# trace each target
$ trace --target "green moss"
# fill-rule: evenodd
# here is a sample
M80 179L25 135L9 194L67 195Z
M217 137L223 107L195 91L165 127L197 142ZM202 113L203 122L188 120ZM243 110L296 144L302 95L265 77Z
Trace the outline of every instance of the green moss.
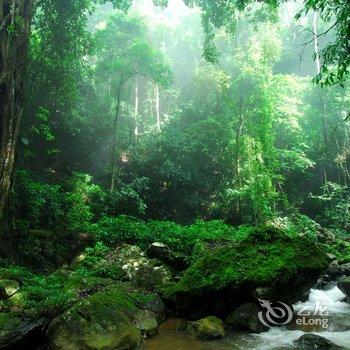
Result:
M226 243L202 251L178 283L168 288L167 294L185 293L200 294L204 292L217 291L224 288L239 288L244 285L255 286L271 286L276 283L287 285L291 279L298 279L298 272L314 275L320 272L327 267L328 262L324 251L311 241L303 237L293 237L272 227L258 227L250 233L248 237L237 243Z
M88 297L75 305L51 324L48 332L51 342L56 349L78 349L82 348L95 349L133 348L141 342L141 333L133 324L130 316L138 310L134 298L128 294L127 290L120 283L106 288Z
M340 263L345 263L350 262L350 243L340 238L337 238L333 244L329 245L325 245L325 249L330 253L336 256Z
M187 329L187 332L191 335L201 339L216 339L221 338L225 336L224 324L221 320L214 316L209 316L194 322L189 322Z
M11 266L12 267L0 269L0 279L6 277L6 280L14 281L19 284L20 288L9 298L1 302L0 307L0 311L8 311L14 309L18 310L22 315L30 317L53 316L65 310L81 298L96 291L100 288L110 284L111 280L90 276L82 276L78 273L63 269L59 270L47 276L36 275L21 267Z

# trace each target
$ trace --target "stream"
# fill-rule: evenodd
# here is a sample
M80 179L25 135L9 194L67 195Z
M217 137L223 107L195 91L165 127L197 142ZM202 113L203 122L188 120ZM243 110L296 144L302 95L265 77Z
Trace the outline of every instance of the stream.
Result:
M307 302L300 302L293 305L295 317L303 318L304 322L303 325L297 325L294 321L293 324L286 327L275 327L266 332L258 334L240 333L234 332L227 335L225 339L214 341L203 341L189 337L184 331L160 331L159 335L145 342L141 350L225 350L223 349L242 350L252 349L261 350L268 350L297 349L292 343L306 332L312 332L330 340L337 345L341 346L345 349L350 349L350 304L344 301L346 297L335 285L328 290L321 290L311 289ZM315 322L315 318L325 320L323 324ZM302 313L304 315L311 314L307 316L298 316ZM313 316L316 309L317 315Z

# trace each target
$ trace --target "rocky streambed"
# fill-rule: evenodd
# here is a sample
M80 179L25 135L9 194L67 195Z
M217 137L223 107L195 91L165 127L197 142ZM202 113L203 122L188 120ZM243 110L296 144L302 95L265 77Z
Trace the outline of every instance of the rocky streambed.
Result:
M143 350L154 350L158 349L167 350L210 350L214 349L223 350L241 350L254 349L258 350L283 349L350 349L350 304L346 302L346 296L335 286L329 286L329 289L322 290L316 289L311 290L307 301L294 304L294 312L296 316L301 309L312 314L318 310L321 304L327 311L327 315L323 315L309 316L308 321L322 318L328 321L325 328L320 327L320 323L312 322L296 327L295 323L287 326L279 327L275 327L260 333L251 333L239 331L228 330L226 336L219 340L213 341L202 340L193 337L184 330L172 330L162 329L158 335L144 343L142 347ZM310 340L305 343L298 341L302 337Z
M257 227L242 240L215 240L198 242L191 255L186 255L158 242L151 244L147 249L126 243L108 247L98 242L92 247L88 248L71 263L46 276L35 274L24 268L9 266L0 268L0 349L106 350L119 349L172 349L176 350L199 349L288 349L328 348L333 349L349 346L349 305L346 300L349 289L350 266L343 262L339 262L327 253L322 245L303 236L291 236L273 226ZM282 305L295 305L290 322L271 328L259 319L263 303L269 300L282 303L271 305L275 311ZM322 300L328 300L327 329L318 324L300 324L296 322L298 310L309 311L319 308Z

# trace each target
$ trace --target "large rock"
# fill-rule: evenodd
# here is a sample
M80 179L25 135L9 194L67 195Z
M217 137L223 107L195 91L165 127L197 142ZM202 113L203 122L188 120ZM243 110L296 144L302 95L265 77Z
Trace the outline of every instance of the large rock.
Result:
M268 327L262 324L258 318L258 314L260 310L256 304L252 303L245 303L233 311L228 317L225 322L226 325L235 330L239 330L246 331L254 333L258 333L263 332L268 330Z
M297 236L291 236L276 228L263 226L255 228L246 239L236 242L224 242L202 250L196 257L190 267L185 272L179 282L168 287L163 294L171 300L175 300L176 307L180 310L187 311L194 308L201 308L207 313L227 312L228 307L237 306L249 300L254 295L254 291L258 288L263 288L267 294L263 296L271 300L277 300L289 302L300 300L301 296L315 284L320 273L326 269L329 263L325 251L312 241L305 237ZM206 310L207 307L212 307L216 303L220 304L220 310Z
M187 257L186 255L179 252L175 252L171 250L168 246L160 242L155 242L150 245L146 251L147 257L158 259L173 268L173 269L181 271L188 267L188 264L186 259Z
M335 350L340 349L342 348L338 346L329 340L317 335L313 334L303 334L299 339L295 341L296 345L302 349L326 349Z
M225 331L223 322L218 318L214 316L208 316L208 317L201 319L197 321L189 322L187 328L187 333L200 339L205 339L210 340L222 338L225 336Z
M160 324L165 321L166 317L166 308L163 301L162 300L158 295L154 294L149 294L144 296L137 301L137 306L142 309L151 311L156 315L157 321Z
M20 287L19 282L17 281L5 279L0 279L0 300L3 299L7 299L9 298L19 291Z
M337 283L338 288L349 298L350 298L350 277L347 277L341 280Z
M149 310L137 310L133 316L133 319L136 326L141 332L143 336L147 338L150 337L154 336L158 334L159 325L157 319L157 315L153 312Z
M120 285L113 285L88 297L77 304L67 311L61 316L55 319L50 325L47 332L51 347L55 350L78 350L82 349L87 350L103 350L132 349L139 346L143 338L142 334L148 336L156 334L158 326L155 313L138 308L137 301L141 296L137 293L135 295L128 292Z
M331 244L336 242L336 238L335 234L331 231L320 226L317 232L317 237L316 237L319 242L325 244Z
M24 318L19 315L15 313L0 313L0 349L5 348L8 346L15 344L24 339L31 333L39 329L44 325L45 321L43 318L38 319L34 319Z
M141 288L146 290L153 291L156 287L161 285L168 281L172 278L172 274L169 268L156 260L147 258L141 248L131 245L125 244L108 251L91 267L99 276L112 278L118 280L130 281L136 288ZM85 266L89 256L87 255L83 255L73 263L73 268L78 268L82 266L89 269L89 266Z
M350 263L340 264L339 263L337 260L334 260L329 266L325 272L325 274L329 276L333 279L336 279L342 276L350 276Z

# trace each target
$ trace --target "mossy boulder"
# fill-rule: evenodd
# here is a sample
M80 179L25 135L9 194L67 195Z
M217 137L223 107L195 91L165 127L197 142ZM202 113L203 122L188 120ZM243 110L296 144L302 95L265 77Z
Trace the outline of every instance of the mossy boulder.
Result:
M195 321L189 322L186 330L189 335L202 339L211 340L223 338L225 335L225 331L223 322L218 318L214 316L208 316L208 317Z
M140 247L127 244L121 245L115 248L110 248L98 242L94 248L88 248L85 253L80 255L73 263L70 267L76 270L85 270L89 273L100 277L109 278L116 280L129 281L137 288L152 291L157 287L167 282L172 278L172 274L169 268L156 259L149 259Z
M222 306L227 309L228 304L238 305L248 301L254 295L254 291L258 288L267 292L263 297L273 300L278 300L290 302L297 300L308 290L313 286L321 272L327 268L329 262L325 251L318 245L307 238L296 235L290 235L273 227L263 226L254 229L247 238L237 242L223 242L198 251L192 264L177 283L169 286L165 291L164 295L170 299L175 299L176 306L180 308L183 301L187 303L186 308L200 305L213 304L215 299L226 300Z
M50 343L53 349L60 350L73 349L92 349L96 350L123 349L132 349L138 346L143 339L142 335L151 336L157 333L158 325L155 312L143 310L138 307L139 300L145 297L135 292L129 292L122 284L117 284L106 288L92 295L81 301L52 322L49 327L47 332Z

